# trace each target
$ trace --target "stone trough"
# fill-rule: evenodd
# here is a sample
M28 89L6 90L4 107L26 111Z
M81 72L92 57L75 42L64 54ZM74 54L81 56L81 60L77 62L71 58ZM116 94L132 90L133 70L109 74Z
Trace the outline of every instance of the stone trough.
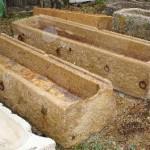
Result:
M49 138L44 138L36 135L32 133L30 124L29 124L23 119L15 114L12 113L9 109L5 107L0 103L0 143L0 150L27 150L31 149L42 150L55 150L56 143L51 139Z
M145 40L138 39L113 32L104 30L98 30L97 28L65 20L58 18L41 15L35 16L25 19L14 22L13 25L14 32L18 39L27 43L43 50L48 54L54 55L62 59L70 62L76 65L84 68L96 74L104 77L109 79L113 84L114 88L127 94L145 99L150 98L149 85L150 87L149 77L150 71L150 67L148 63L146 63L150 61L150 42Z
M41 14L50 16L57 17L62 19L71 21L76 22L87 25L95 27L99 29L104 29L111 30L112 28L112 18L111 16L103 15L99 15L87 14L79 12L72 11L62 10L47 8L41 8L35 7L33 11L34 15L39 15Z
M116 11L113 15L113 30L120 33L126 34L128 35L137 37L145 39L150 41L150 10L146 10L137 8L131 8L129 9L123 9L119 11Z
M113 89L111 83L107 80L102 78L82 69L55 57L51 55L47 55L42 51L5 35L1 35L0 38L0 100L22 116L26 118L36 127L46 135L52 137L59 143L65 147L69 147L80 142L89 137L93 133L100 131L109 121L115 114L115 102L113 98Z

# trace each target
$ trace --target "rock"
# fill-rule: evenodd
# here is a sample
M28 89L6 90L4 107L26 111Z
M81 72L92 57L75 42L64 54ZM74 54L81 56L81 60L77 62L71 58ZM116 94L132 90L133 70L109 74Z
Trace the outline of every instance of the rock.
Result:
M146 9L150 9L150 2L146 1L142 2L144 1L130 0L132 1L125 0L123 1L118 1L112 2L112 1L107 4L105 9L103 13L108 15L112 15L115 11L125 8L139 8Z
M150 11L148 10L141 9L135 8L131 8L129 9L123 9L114 13L113 18L113 30L120 33L126 34L132 36L138 37L146 40L150 40Z

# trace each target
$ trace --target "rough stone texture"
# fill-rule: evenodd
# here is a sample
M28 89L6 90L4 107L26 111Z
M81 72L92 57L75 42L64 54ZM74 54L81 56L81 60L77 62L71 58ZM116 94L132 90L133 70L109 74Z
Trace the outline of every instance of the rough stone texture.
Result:
M51 54L56 56L62 59L70 62L76 65L84 68L94 73L102 76L109 79L113 84L114 88L127 94L137 97L145 98L150 98L149 92L149 76L150 70L149 65L145 62L148 62L150 57L150 42L144 40L131 37L123 35L113 32L101 30L88 26L75 23L67 21L63 21L57 18L54 18L41 15L43 16L36 16L26 19L18 21L13 23L14 32L19 39L27 43L44 50L47 54Z
M0 80L1 86L0 93L1 101L6 104L21 115L27 118L30 122L47 135L52 137L59 143L65 147L69 147L80 142L89 137L93 133L100 131L109 121L115 114L115 101L113 98L113 92L111 83L107 80L86 71L69 63L63 61L53 56L48 56L40 53L40 50L37 49L11 38L4 36L0 36Z
M72 21L77 22L79 23L88 25L93 26L99 29L106 29L111 30L112 28L112 18L111 16L101 15L84 14L84 13L72 11L62 10L53 9L49 8L34 8L33 12L35 16L40 14L56 17L62 18L63 19Z
M146 40L150 40L150 12L149 10L145 10L136 8L131 8L129 9L123 9L119 11L116 11L113 16L113 30L120 33L126 34L128 35L137 37L142 38Z
M131 0L120 0L112 1L110 0L110 1L107 5L104 11L104 13L108 15L112 15L115 11L125 8L138 8L145 9L149 10L150 8L150 3L149 1L145 1Z

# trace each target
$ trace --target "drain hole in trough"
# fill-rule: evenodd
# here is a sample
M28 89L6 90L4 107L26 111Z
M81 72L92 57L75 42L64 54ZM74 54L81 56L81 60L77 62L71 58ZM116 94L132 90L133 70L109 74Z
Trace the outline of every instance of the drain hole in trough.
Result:
M46 108L43 106L42 105L41 112L44 116L47 115L47 108Z
M63 47L58 47L56 50L56 52L57 56L61 56L61 48Z
M146 82L145 81L141 81L140 80L139 85L140 88L145 90L147 86Z
M22 33L23 34L18 35L18 40L20 41L24 41L24 36L26 36Z
M73 139L71 140L75 140L76 137L74 136L70 137Z
M4 91L4 86L3 81L0 81L0 90L3 91Z
M73 51L72 50L72 48L69 48L69 52Z
M105 72L109 72L110 70L109 66L107 65L105 65L104 68Z

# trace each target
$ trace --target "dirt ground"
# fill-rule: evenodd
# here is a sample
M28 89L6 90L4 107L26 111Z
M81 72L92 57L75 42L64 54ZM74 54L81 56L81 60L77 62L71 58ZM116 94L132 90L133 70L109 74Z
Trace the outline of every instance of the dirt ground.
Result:
M16 12L12 13L4 18L0 18L0 33L4 33L9 35L12 36L13 34L12 27L11 23L16 20L23 18L28 17L32 15L32 12L23 12L19 13Z
M118 92L114 91L114 95L116 100L117 109L115 113L116 113L116 116L111 123L106 126L102 131L94 135L92 135L89 139L85 141L81 144L70 149L71 150L150 150L150 100L146 100L138 99L128 96ZM29 14L27 15L15 15L2 19L0 19L0 33L3 32L10 35L14 35L13 34L11 26L11 22L17 19L30 16ZM59 145L57 145L57 150L66 150L63 148ZM40 132L36 131L38 134L42 134Z

